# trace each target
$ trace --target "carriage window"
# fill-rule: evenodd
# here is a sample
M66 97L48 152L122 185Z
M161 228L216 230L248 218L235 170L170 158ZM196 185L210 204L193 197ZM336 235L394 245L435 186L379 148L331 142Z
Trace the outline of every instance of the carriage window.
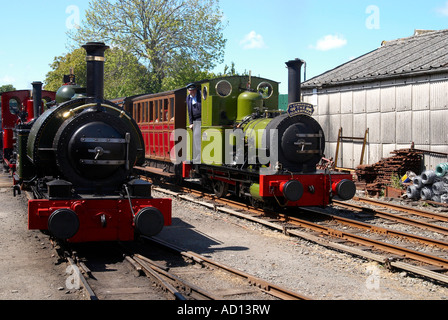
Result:
M169 106L168 99L164 99L163 116L162 114L163 121L167 121L168 119L168 108Z
M144 112L145 122L148 122L149 121L149 117L148 113L149 113L148 101L146 101L145 104Z
M13 98L9 100L9 105L10 113L16 115L14 114L18 114L19 110L20 101L16 98Z
M174 98L170 98L170 111L169 115L170 117L170 121L174 120Z
M137 121L137 104L135 103L134 102L133 107L132 114L135 121Z
M142 104L138 103L137 111L138 117L138 123L142 122L142 118L141 115L142 117L141 110L141 105Z
M160 121L159 116L160 116L159 107L159 102L157 99L155 102L155 121L158 122Z
M151 123L154 119L154 103L155 102L151 101L149 103L149 120Z

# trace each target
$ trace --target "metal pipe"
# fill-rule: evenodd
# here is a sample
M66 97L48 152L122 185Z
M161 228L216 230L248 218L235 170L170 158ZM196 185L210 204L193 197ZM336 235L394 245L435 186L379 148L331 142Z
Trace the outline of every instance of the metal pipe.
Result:
M42 87L43 83L39 81L32 82L32 84L33 90L32 88L33 103L33 118L37 118L41 115L40 114L42 103Z
M421 174L422 182L422 183L426 185L434 183L436 179L436 173L432 170L427 170Z
M448 189L444 182L440 181L441 182L437 182L432 185L432 190L435 195L441 195L447 192L448 192Z
M411 199L415 199L415 200L420 198L420 189L416 187L418 186L412 185L407 188L407 197Z
M104 96L104 64L105 60L104 56L105 50L110 48L103 43L99 42L90 42L85 45L81 46L85 49L87 54L86 58L87 66L87 89L86 93L87 97L92 97L98 100L103 100Z
M294 60L289 60L286 64L288 68L288 104L301 101L301 67L305 62L297 58Z
M440 163L442 164L437 165L436 170L436 174L438 177L442 177L446 175L448 171L448 163Z
M431 200L431 199L434 195L434 194L431 188L426 186L421 189L421 193L420 196L422 200Z
M421 189L423 186L422 177L420 176L416 176L415 178L414 176L413 183L417 188Z

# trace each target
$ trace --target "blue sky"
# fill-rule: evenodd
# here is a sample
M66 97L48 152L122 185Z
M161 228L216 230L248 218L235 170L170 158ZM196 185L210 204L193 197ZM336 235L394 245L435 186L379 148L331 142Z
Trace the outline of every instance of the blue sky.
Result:
M233 61L238 72L251 70L253 75L264 77L281 82L280 93L287 93L287 73L285 62L292 59L299 58L306 61L307 79L334 68L354 58L378 48L382 41L412 36L415 29L428 29L435 30L448 29L448 0L405 1L401 0L342 0L338 1L320 0L220 0L220 5L228 25L224 31L227 44L224 64L217 66L216 71L223 71L225 64L230 65ZM30 88L33 81L43 81L55 56L63 55L68 52L68 40L66 33L74 24L83 19L85 11L88 7L88 0L32 0L12 1L0 0L2 16L0 20L0 85L12 84L18 89Z

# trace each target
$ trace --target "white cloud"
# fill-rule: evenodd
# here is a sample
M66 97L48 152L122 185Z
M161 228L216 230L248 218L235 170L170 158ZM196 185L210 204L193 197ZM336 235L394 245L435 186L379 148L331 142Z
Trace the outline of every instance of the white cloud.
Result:
M445 16L448 16L448 1L446 2L444 7L437 8L437 12Z
M267 46L265 44L262 36L254 31L252 31L244 37L240 42L240 44L245 50L250 49L259 49L264 48Z
M338 35L327 35L317 41L316 45L312 45L309 47L320 51L326 51L342 47L346 45L347 44L347 40L342 36Z

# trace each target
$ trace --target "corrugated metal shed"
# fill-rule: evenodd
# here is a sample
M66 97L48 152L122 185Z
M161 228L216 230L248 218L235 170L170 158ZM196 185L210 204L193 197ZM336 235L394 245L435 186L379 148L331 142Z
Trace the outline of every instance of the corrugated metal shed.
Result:
M436 72L448 71L448 57L447 53L448 43L448 28L447 30L435 31L415 35L411 37L399 39L391 41L383 41L381 47L370 52L360 57L354 59L323 74L313 78L302 84L303 88L310 88L329 86L376 81L386 79L412 75L413 76L424 73L438 71Z
M448 29L439 31L417 32L411 37L388 41L384 41L380 47L362 56L302 83L302 93L304 101L316 104L315 117L323 126L327 142L326 156L334 156L335 152L339 128L343 128L344 136L362 137L368 128L368 141L364 163L372 164L384 157L389 157L392 150L409 147L414 142L415 148L448 154ZM354 168L359 164L360 142L343 142L343 152L339 151L338 165ZM425 166L429 169L434 169L437 164L448 161L446 155L425 155Z

